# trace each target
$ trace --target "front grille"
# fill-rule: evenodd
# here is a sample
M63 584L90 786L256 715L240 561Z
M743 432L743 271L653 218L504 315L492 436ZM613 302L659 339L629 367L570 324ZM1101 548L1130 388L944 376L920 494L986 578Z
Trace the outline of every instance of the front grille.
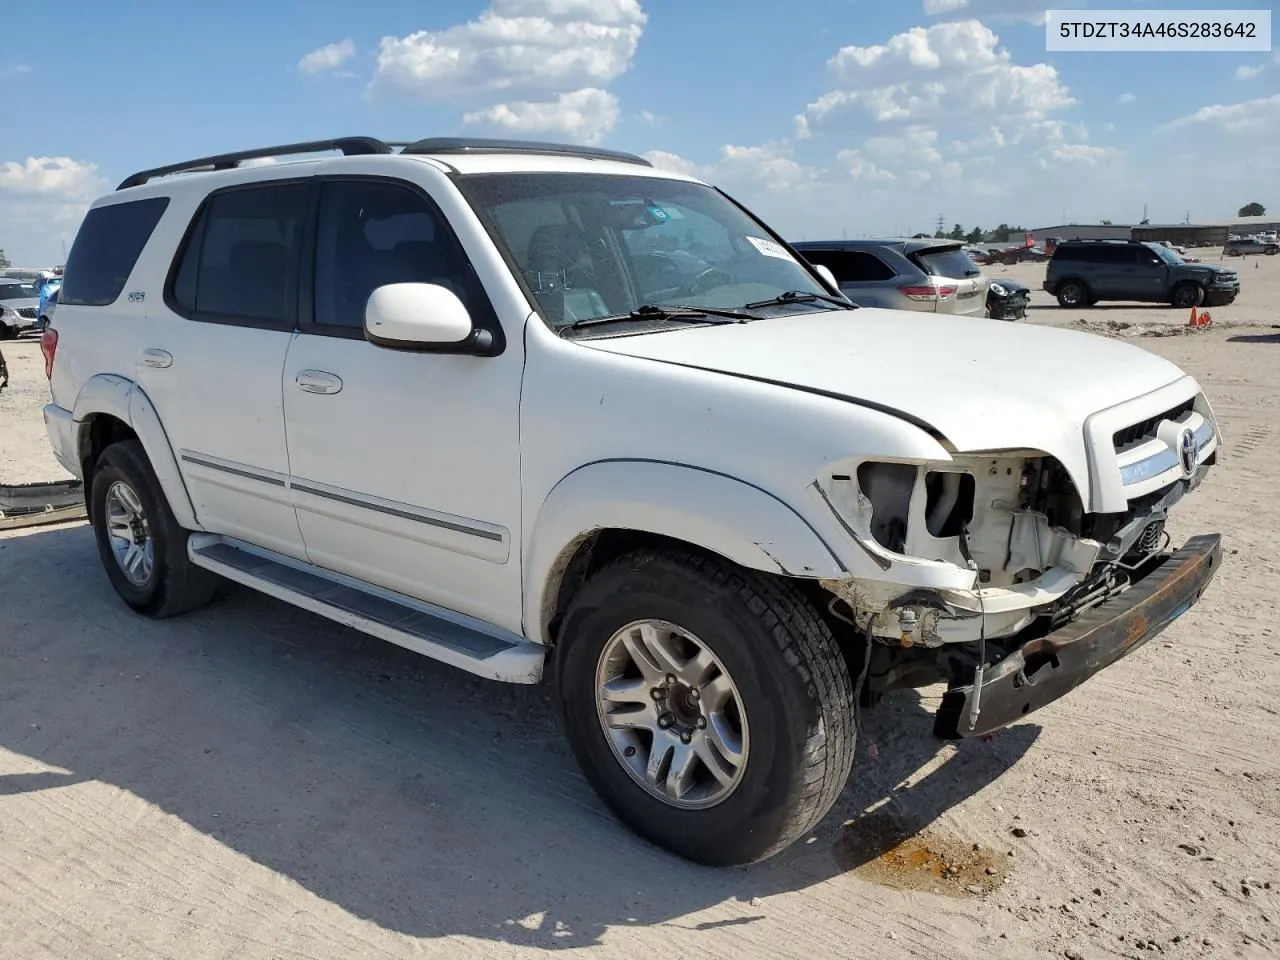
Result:
M36 319L37 315L37 308L19 308L17 312L21 317L29 319Z
M1177 406L1157 415L1117 431L1113 435L1114 449L1119 452L1135 443L1154 437L1160 423L1165 420L1172 420L1176 421L1194 409L1194 397Z

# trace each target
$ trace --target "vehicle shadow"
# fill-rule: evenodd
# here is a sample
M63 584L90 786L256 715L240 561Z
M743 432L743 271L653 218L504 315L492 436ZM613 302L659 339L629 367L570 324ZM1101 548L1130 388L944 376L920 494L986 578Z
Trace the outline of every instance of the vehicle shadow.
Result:
M1228 342L1237 343L1280 343L1280 333L1273 333L1269 334L1243 334L1232 336L1227 338Z
M90 530L81 524L0 539L0 581L6 584L0 620L0 746L64 772L0 775L0 797L94 780L115 784L355 916L417 938L462 935L553 950L595 944L612 926L667 925L694 928L681 917L736 899L735 918L713 924L755 922L752 899L807 888L859 865L837 851L843 823L878 804L906 833L926 825L1009 770L1040 735L1035 724L1017 725L992 741L945 745L930 737L931 718L913 692L901 691L864 716L858 763L842 798L810 840L751 868L714 870L690 864L640 841L609 814L586 785L563 744L547 689L485 682L244 589L186 617L155 623L126 611L103 576ZM883 850L861 846L859 857L872 860ZM884 850L904 838L885 836Z

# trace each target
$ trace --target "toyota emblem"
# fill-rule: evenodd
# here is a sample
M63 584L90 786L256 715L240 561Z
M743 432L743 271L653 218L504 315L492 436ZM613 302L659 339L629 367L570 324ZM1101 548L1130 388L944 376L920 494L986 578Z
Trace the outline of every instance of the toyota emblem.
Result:
M1194 433L1191 429L1186 429L1181 434L1179 441L1179 454L1180 462L1184 475L1189 478L1193 475L1196 469L1198 449Z

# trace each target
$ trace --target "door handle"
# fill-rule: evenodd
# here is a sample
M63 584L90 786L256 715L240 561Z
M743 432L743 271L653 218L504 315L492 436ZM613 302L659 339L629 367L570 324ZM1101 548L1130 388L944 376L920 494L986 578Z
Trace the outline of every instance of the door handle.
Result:
M310 369L301 371L297 374L296 381L297 385L302 391L314 394L329 395L338 393L342 388L343 382L337 375L323 371Z
M173 361L173 356L166 350L155 348L149 348L143 350L141 355L143 363L147 366L155 368L166 368L171 366Z

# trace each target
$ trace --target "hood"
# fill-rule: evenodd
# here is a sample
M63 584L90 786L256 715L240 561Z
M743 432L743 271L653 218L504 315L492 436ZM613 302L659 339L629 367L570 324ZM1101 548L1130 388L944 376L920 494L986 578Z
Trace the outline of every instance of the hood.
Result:
M946 438L960 451L1030 448L1066 453L1064 447L1082 448L1084 420L1091 414L1157 390L1186 376L1177 366L1138 347L1083 332L971 318L872 308L771 318L751 323L691 327L677 331L580 341L593 348L804 389L891 412Z
M0 308L5 308L13 310L32 308L38 308L40 302L38 298L22 298L20 299L0 299Z

